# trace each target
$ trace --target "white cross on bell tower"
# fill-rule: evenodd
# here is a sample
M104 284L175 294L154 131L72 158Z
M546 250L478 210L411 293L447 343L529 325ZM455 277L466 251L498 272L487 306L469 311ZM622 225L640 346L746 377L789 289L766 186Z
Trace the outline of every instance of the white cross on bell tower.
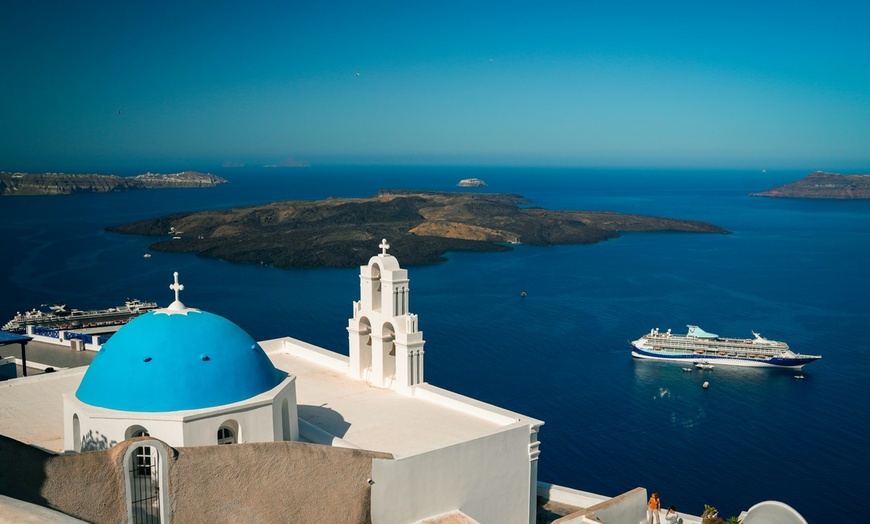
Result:
M380 243L379 246L382 250L381 256L382 255L387 255L387 251L390 247L390 245L388 244L386 239L382 239L381 245Z

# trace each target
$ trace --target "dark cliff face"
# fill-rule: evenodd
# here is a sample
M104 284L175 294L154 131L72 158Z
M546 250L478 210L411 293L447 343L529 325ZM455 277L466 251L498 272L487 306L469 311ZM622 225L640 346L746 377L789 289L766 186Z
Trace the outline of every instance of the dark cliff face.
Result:
M863 199L870 198L870 174L843 175L824 172L814 172L801 180L762 192L753 193L749 196L755 196L795 198L846 199Z
M104 192L126 190L127 185L123 178L112 175L64 174L17 174L0 173L0 194L7 195L61 195L82 192Z
M113 175L48 173L42 174L0 172L0 195L6 196L27 195L63 195L90 192L113 192L161 188L188 188L211 187L227 181L214 175L194 172L186 172L166 175L149 173L132 177L121 177Z
M618 236L620 231L671 231L729 233L716 226L700 222L602 212L560 211L518 207L525 199L516 195L382 191L378 197L363 199L329 199L321 201L292 201L240 208L176 214L108 228L112 231L165 237L149 248L157 251L186 252L236 262L299 268L324 266L351 267L364 265L382 238L389 239L392 253L408 265L441 262L448 251L506 251L513 242L541 246L561 244L585 244L599 242Z

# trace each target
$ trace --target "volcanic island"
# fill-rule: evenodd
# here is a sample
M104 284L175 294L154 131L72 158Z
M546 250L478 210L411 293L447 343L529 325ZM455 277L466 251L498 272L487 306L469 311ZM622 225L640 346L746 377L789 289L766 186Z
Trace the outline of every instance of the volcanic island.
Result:
M750 193L750 196L793 198L838 199L870 199L870 174L858 174L846 175L817 171L797 181L761 192Z
M512 243L539 246L595 243L618 237L621 232L664 231L729 234L727 230L705 222L595 211L551 211L536 207L524 207L530 202L522 196L512 194L381 190L377 196L368 198L330 198L318 201L285 201L255 206L174 214L106 228L115 232L163 237L148 249L159 252L184 252L239 263L250 263L284 268L353 267L365 264L371 254L371 248L383 239L389 239L392 253L410 266L443 262L448 251L510 251Z

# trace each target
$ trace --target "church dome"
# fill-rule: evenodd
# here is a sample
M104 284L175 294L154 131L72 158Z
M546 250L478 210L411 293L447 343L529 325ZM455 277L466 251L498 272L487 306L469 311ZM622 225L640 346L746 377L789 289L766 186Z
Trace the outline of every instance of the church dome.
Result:
M234 323L218 315L186 307L177 300L169 307L146 313L132 320L109 339L93 360L76 393L78 399L90 405L117 410L140 412L161 412L208 408L242 401L267 391L279 384L286 375L275 368L270 359L252 337Z

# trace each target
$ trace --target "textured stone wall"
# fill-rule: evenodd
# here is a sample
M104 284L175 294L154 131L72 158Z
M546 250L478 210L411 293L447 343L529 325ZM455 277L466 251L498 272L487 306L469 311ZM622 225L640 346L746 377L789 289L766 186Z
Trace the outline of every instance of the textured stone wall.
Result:
M371 475L373 458L392 459L389 454L295 442L275 442L183 448L164 446L161 459L168 470L168 485L162 487L167 502L170 523L208 522L213 523L234 522L279 523L296 522L371 523ZM123 459L126 449L142 440L154 440L144 437L125 441L107 451L54 455L0 435L0 494L54 509L89 522L111 524L127 522Z
M40 450L0 435L0 494L54 509L83 520L100 523L117 523L126 521L126 508L123 472L121 465L123 446L118 446L109 451L101 452L57 455Z
M370 483L372 458L392 458L387 454L293 442L277 442L221 446L179 448L177 460L170 470L169 488L172 495L172 522L306 522L359 523L370 522Z

